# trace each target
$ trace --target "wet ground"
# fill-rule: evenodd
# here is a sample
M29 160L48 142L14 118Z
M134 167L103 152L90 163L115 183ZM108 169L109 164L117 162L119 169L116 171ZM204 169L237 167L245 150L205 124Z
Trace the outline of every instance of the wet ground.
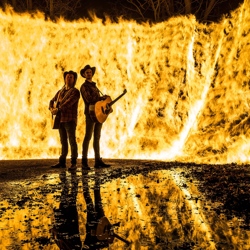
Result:
M54 164L56 160L24 160L22 161L0 161L0 249L98 249L164 249L250 249L250 166L233 164L225 165L210 165L186 164L175 162L168 163L164 162L140 160L105 160L112 164L112 168L85 172L79 167L76 172L71 173L63 169L51 169L50 165ZM92 167L94 162L89 162Z

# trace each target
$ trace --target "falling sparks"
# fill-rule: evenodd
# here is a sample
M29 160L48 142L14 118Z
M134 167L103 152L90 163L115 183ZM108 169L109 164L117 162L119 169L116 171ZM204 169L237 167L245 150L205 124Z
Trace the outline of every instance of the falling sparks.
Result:
M141 158L150 159L190 161L209 163L248 163L250 146L248 142L249 115L249 100L248 96L250 83L249 40L250 5L246 0L231 16L223 19L218 23L207 25L198 23L193 16L187 17L176 17L164 22L152 25L121 20L117 23L103 23L97 19L92 22L85 21L67 22L61 19L56 23L44 20L42 14L32 17L27 14L18 15L10 11L0 12L0 46L1 56L0 67L1 95L0 106L1 112L0 159L15 159L57 157L60 152L60 145L58 131L51 130L48 106L49 101L63 84L63 72L70 69L79 72L82 67L89 63L97 68L94 78L102 92L109 95L114 99L126 88L128 93L113 106L114 110L103 126L101 146L102 156L108 158ZM85 126L83 101L81 99L79 106L77 137L80 155ZM84 80L79 74L76 87L80 87ZM92 150L90 156L94 156Z

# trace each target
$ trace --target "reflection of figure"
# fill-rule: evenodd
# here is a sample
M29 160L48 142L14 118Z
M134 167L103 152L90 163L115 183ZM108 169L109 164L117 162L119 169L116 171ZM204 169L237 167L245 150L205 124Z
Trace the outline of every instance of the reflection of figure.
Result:
M97 177L95 181L94 194L94 196L95 206L90 195L88 183L88 176L83 174L83 192L87 207L87 214L86 233L86 237L84 243L84 245L92 249L104 248L109 246L109 242L107 240L101 241L98 240L96 236L96 231L98 222L103 216L104 218L104 213L101 200L100 187L99 180Z
M96 67L91 67L87 65L82 69L81 69L80 73L82 77L86 78L85 82L81 86L80 90L85 106L85 111L84 111L86 123L85 132L82 148L82 168L88 170L90 169L88 165L88 152L89 144L93 134L94 138L93 139L93 144L95 156L95 168L103 168L111 166L104 163L100 156L100 139L101 135L102 123L96 122L93 121L89 113L89 105L97 102L101 100L104 100L108 97L104 95L101 98L99 89L96 87L96 83L91 80L95 72Z
M111 225L106 217L105 218L104 211L102 205L100 189L100 181L97 175L95 179L94 194L94 204L89 192L88 179L86 174L83 170L83 192L87 207L87 214L86 233L86 237L84 243L84 247L88 249L99 249L104 248L109 246L109 244L113 243L115 237L121 240L127 244L131 244L113 232L113 227L116 225ZM115 224L119 226L119 223Z
M105 217L101 199L100 186L100 180L96 175L94 190L94 204L90 194L88 183L88 175L83 171L82 179L83 183L83 193L85 201L86 201L87 209L86 236L83 245L80 238L78 215L76 203L78 186L76 171L71 171L71 182L69 183L65 172L60 173L60 177L62 185L62 189L59 208L55 210L55 222L53 227L51 230L53 237L60 250L68 250L91 249L100 249L108 247L113 242L115 237L121 240L127 244L131 244L128 241L115 234L112 227L120 225L117 223L112 226L106 217Z
M51 167L54 168L66 168L66 159L68 152L68 139L70 144L71 150L71 167L68 169L71 170L76 169L76 163L78 155L78 152L75 133L76 131L78 103L80 96L79 90L75 88L77 77L77 73L73 71L64 72L64 78L65 84L63 88L57 92L53 99L49 102L49 109L53 115L60 115L60 121L59 132L61 144L61 154L59 159L59 163ZM56 104L56 107L53 106Z
M81 242L79 234L78 216L76 204L77 190L78 183L77 181L76 172L71 172L71 190L69 184L66 177L66 173L64 172L60 174L60 178L62 183L62 190L60 203L59 208L55 210L55 225L52 230L52 233L56 243L59 246L60 250L74 250L81 249Z

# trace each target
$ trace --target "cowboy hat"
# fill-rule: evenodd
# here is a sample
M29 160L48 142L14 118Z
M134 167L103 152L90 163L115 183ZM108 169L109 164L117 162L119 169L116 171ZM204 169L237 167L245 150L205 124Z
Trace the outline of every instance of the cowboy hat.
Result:
M74 85L76 83L77 79L77 73L71 70L70 71L66 71L63 73L64 81L65 79L67 74L71 74L74 75Z
M90 67L90 65L86 65L85 67L80 70L80 72L81 76L85 78L85 74L84 76L86 70L91 69L92 71L92 77L95 73L96 67Z

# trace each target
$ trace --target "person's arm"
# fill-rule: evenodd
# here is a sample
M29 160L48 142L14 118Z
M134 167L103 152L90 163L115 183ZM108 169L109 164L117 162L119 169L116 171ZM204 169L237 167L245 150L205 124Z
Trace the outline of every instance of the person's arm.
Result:
M59 108L62 112L67 109L71 107L78 101L80 97L80 93L78 89L74 88L69 95L65 101L59 105Z

